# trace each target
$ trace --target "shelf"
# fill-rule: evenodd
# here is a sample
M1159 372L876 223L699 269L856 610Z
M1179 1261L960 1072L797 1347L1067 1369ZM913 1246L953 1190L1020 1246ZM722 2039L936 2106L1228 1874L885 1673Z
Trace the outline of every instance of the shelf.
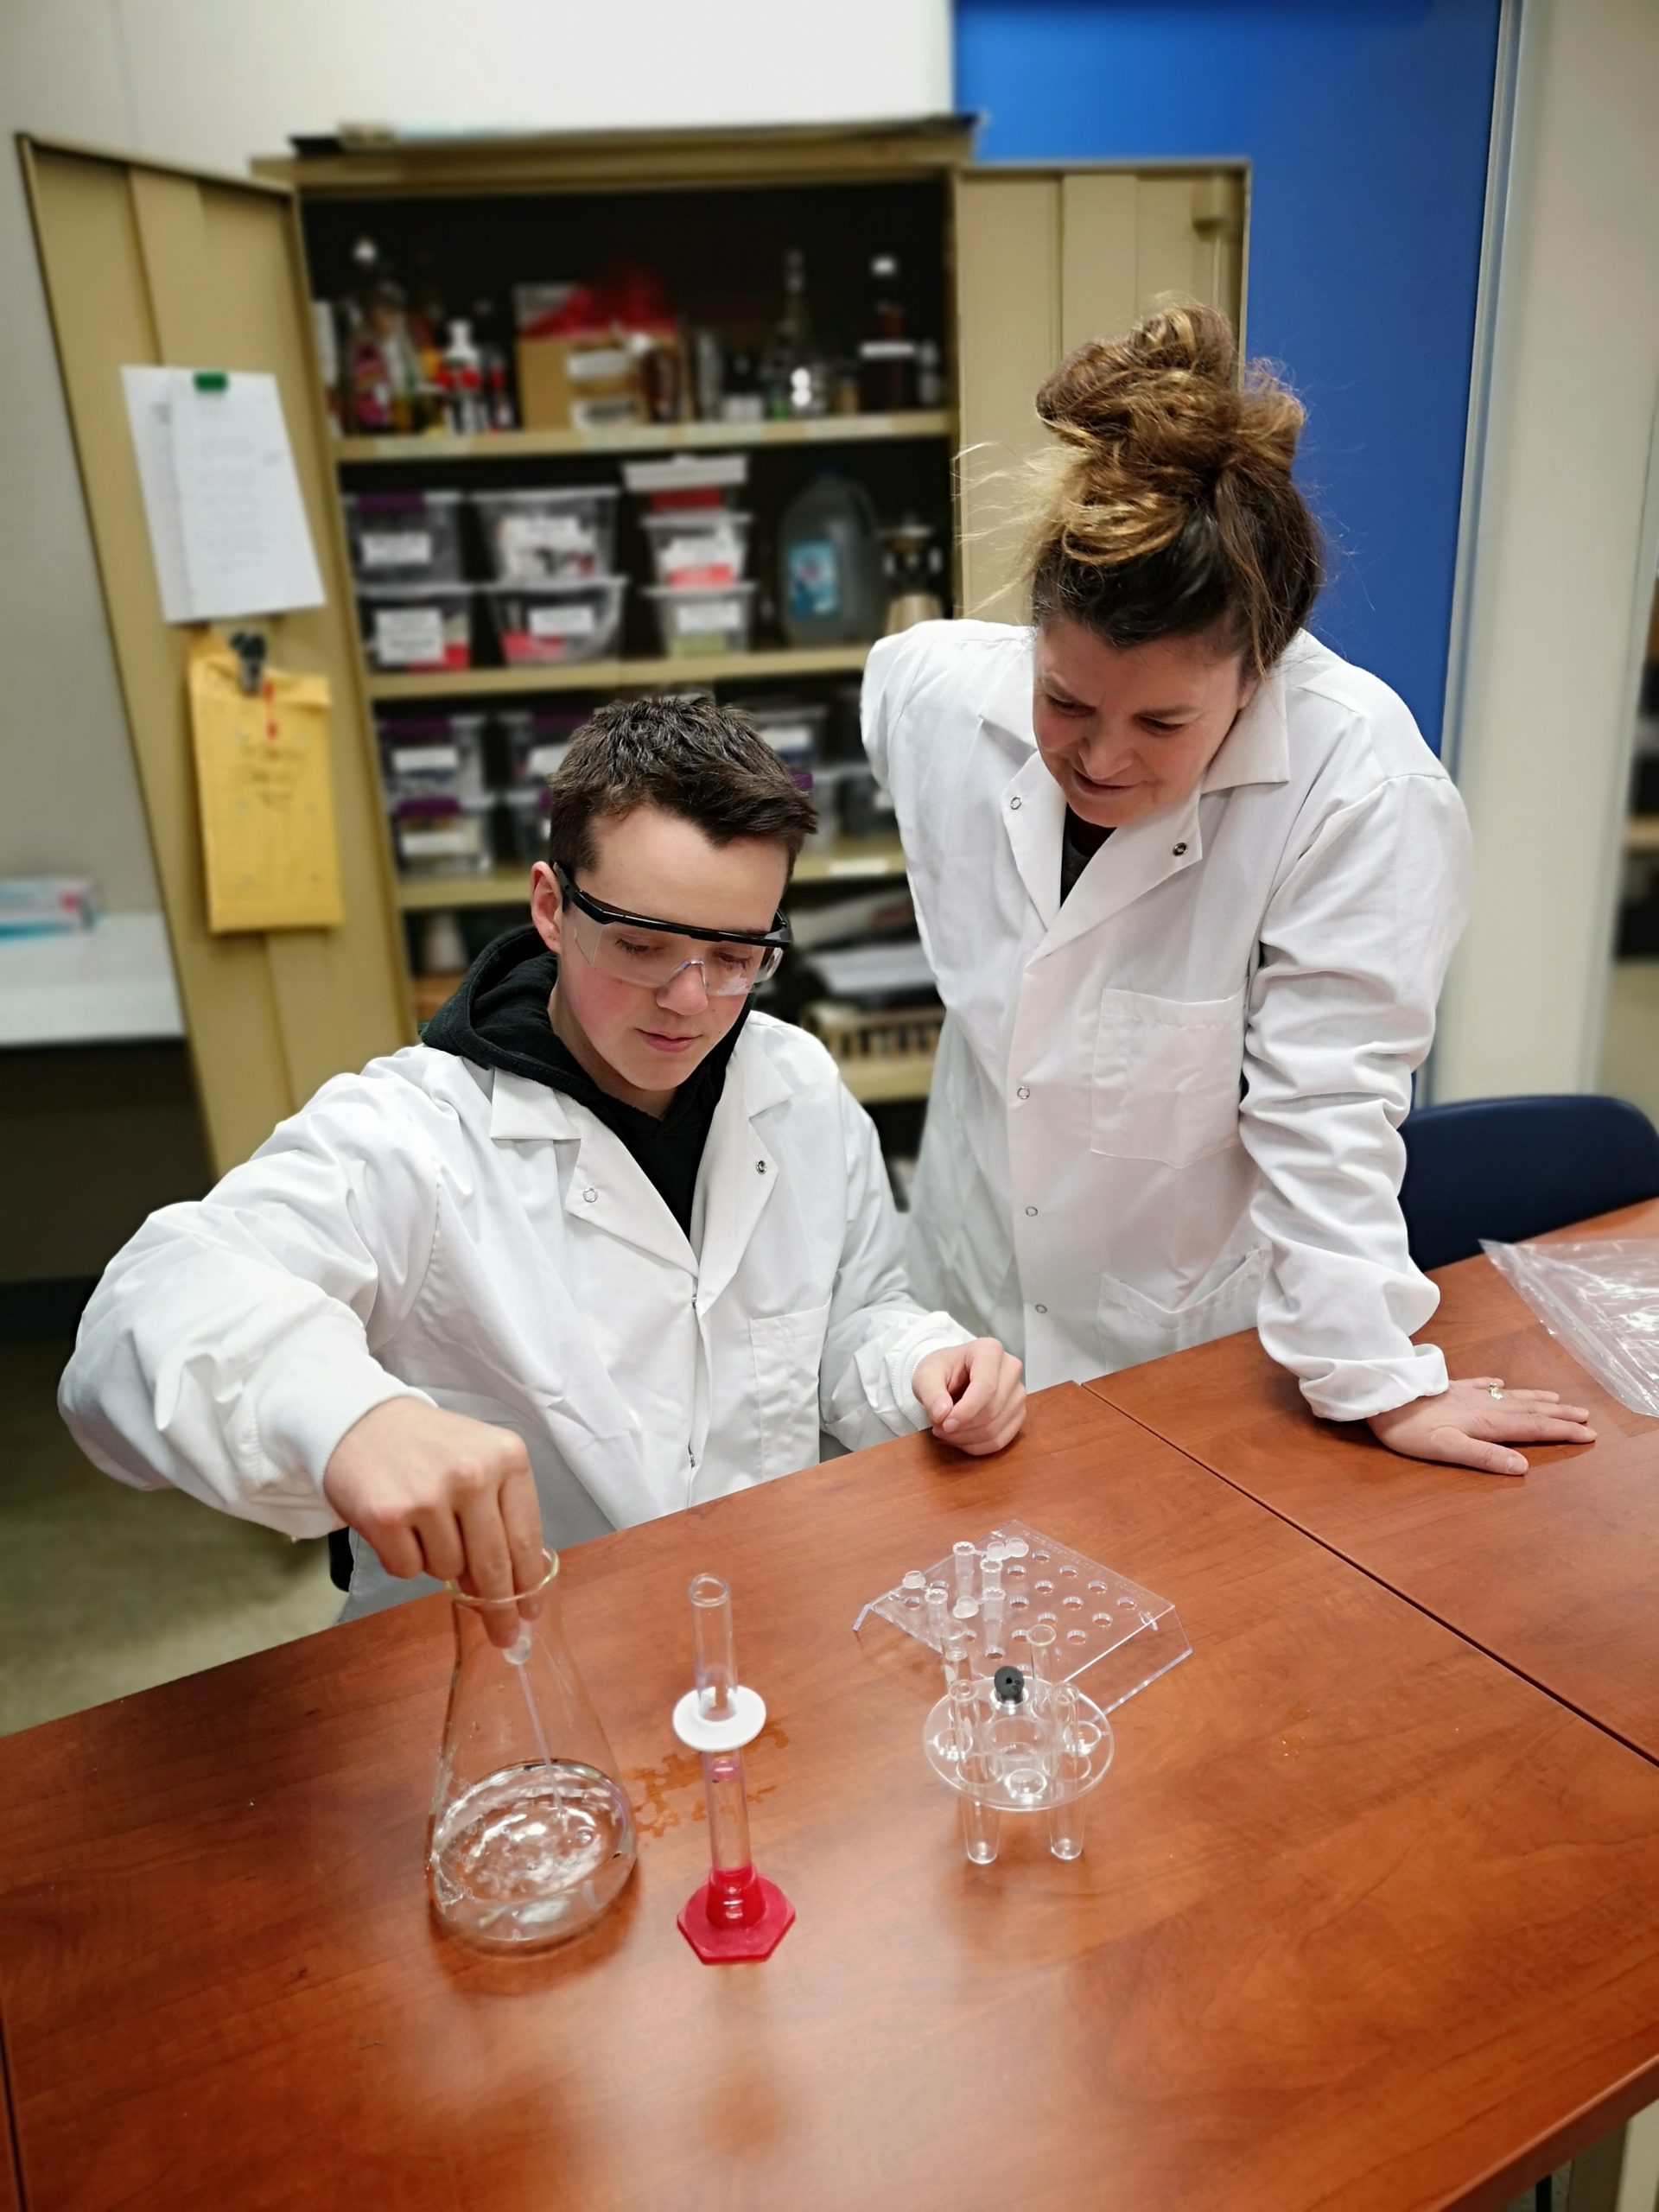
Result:
M574 690L607 692L627 687L740 679L785 680L800 677L861 673L871 647L868 644L838 647L769 650L742 654L610 659L513 668L481 668L429 674L371 675L366 684L370 699L378 703Z
M528 905L530 866L497 867L486 874L399 879L396 900L404 912L422 912L480 906ZM804 853L796 865L791 887L901 879L906 872L903 849L896 839L841 840L830 849Z
M1649 815L1631 817L1626 824L1624 849L1627 853L1636 855L1659 854L1659 816Z
M935 1061L932 1054L911 1053L862 1058L840 1064L842 1077L852 1095L863 1104L890 1103L925 1100L929 1095Z
M955 435L956 417L944 410L879 415L832 416L804 421L771 421L748 423L696 423L614 427L601 431L566 429L499 432L478 436L426 435L350 437L335 441L334 457L342 465L499 461L575 456L629 455L682 450L754 448L950 437Z
M498 867L486 874L397 879L396 886L397 904L403 912L422 912L499 906L522 906L528 913L531 875L530 863L520 866Z
M848 840L841 840L827 849L804 851L798 859L793 873L791 887L899 879L907 874L903 848L897 839Z

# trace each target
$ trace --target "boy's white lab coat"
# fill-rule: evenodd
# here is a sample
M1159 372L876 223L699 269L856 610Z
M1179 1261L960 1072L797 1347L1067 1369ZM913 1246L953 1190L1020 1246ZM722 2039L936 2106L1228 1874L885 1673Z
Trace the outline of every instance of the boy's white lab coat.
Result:
M417 1046L332 1082L206 1198L155 1214L111 1265L86 1311L60 1395L63 1414L87 1454L105 1471L144 1488L166 1484L301 1537L340 1525L321 1490L327 1461L346 1429L378 1402L404 1394L516 1432L528 1446L549 1544L563 1546L816 1463L821 1425L853 1447L925 1426L910 1384L918 1358L968 1334L908 1296L899 1228L874 1130L821 1046L798 1029L754 1014L733 1053L701 1166L692 1222L696 1250L624 1145L582 1106L537 1083ZM391 1580L359 1539L350 1612L434 1586Z
M1060 904L1063 796L1034 747L1029 632L967 620L923 625L874 649L865 680L865 741L874 768L894 798L926 950L947 1010L910 1223L914 1287L1023 1354L1033 1388L1101 1374L1254 1325L1322 1415L1354 1419L1446 1388L1441 1354L1408 1340L1434 1313L1439 1293L1411 1264L1397 1200L1412 1073L1428 1050L1440 982L1466 912L1471 863L1465 817L1457 792L1395 695L1303 632L1240 717L1189 799L1114 832Z

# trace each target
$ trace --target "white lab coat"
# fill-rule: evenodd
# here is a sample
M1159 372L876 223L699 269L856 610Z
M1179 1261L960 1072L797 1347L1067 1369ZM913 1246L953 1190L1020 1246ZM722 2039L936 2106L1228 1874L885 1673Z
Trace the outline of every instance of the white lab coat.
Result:
M515 1431L529 1447L548 1541L556 1548L787 1473L818 1460L821 1426L853 1448L925 1426L910 1384L919 1357L968 1337L947 1315L918 1308L903 1276L900 1230L873 1128L821 1045L799 1030L755 1013L734 1051L700 1168L690 1242L626 1147L585 1107L537 1083L417 1046L331 1082L203 1200L162 1210L113 1260L86 1311L59 1401L67 1423L94 1464L138 1487L169 1485L300 1538L340 1525L321 1488L334 1446L359 1417L403 1394ZM392 1580L357 1538L351 1614L435 1586Z
M1437 995L1467 907L1471 856L1461 800L1400 700L1303 632L1240 717L1189 799L1115 831L1060 905L1063 796L1034 747L1029 632L963 620L925 624L874 649L864 684L865 745L895 803L925 948L947 1009L911 1217L911 1274L917 1291L1023 1353L1033 1388L1111 1371L1253 1325L1321 1415L1357 1419L1446 1387L1441 1354L1408 1340L1433 1313L1439 1293L1412 1265L1397 1200L1412 1074L1429 1049Z

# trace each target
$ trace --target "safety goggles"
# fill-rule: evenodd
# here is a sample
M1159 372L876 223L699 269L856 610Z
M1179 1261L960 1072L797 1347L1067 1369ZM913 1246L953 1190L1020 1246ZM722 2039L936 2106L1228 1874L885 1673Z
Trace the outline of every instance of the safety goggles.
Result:
M662 993L687 967L699 969L705 994L711 998L745 995L775 974L790 939L789 923L779 913L770 929L762 932L702 930L614 908L581 890L563 864L554 868L569 915L566 935L588 962L609 976Z

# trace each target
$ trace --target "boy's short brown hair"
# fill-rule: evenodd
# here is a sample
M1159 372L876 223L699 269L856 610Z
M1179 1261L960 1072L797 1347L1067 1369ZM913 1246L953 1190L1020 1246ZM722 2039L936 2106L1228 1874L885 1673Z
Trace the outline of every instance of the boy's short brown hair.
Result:
M601 817L620 817L647 804L694 823L716 847L747 838L775 840L785 847L791 867L817 822L816 810L778 756L744 715L705 696L649 696L606 702L578 734L550 783L548 859L575 875L594 864L593 823Z

